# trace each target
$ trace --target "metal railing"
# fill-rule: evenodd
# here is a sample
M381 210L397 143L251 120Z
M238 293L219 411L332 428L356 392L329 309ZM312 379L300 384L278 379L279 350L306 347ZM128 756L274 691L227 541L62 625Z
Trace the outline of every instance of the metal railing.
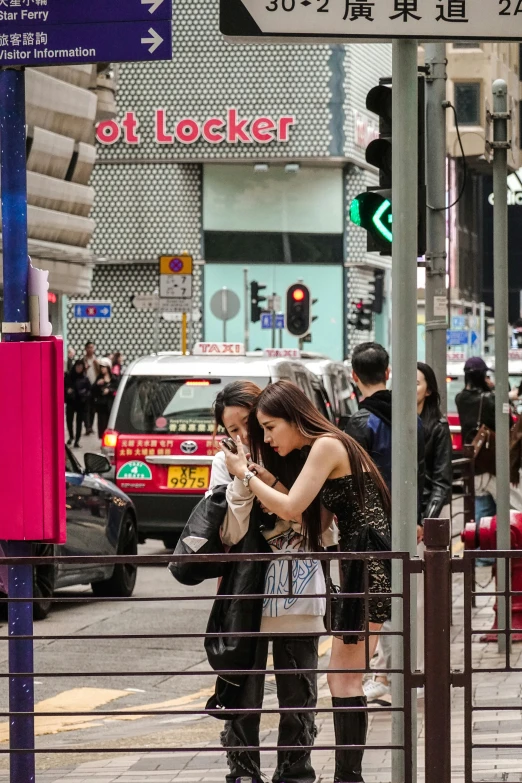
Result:
M510 563L522 558L522 552L466 552L462 558L451 558L449 520L425 520L425 561L403 553L355 553L321 552L312 556L322 563L326 578L326 593L315 595L326 599L325 636L356 635L365 641L364 667L348 671L380 673L400 678L402 699L399 703L363 708L370 718L388 713L401 738L400 742L382 742L373 742L370 730L366 752L385 751L403 755L404 783L416 783L415 753L417 740L412 731L415 702L411 697L415 688L425 686L425 783L451 783L451 698L453 688L464 688L465 728L465 783L473 783L473 754L477 751L508 749L522 749L520 742L485 743L476 741L473 732L473 717L476 711L514 709L497 703L485 705L473 700L474 677L482 674L522 672L522 663L514 665L509 642L505 658L493 667L479 666L473 660L473 639L485 630L473 627L473 598L481 602L503 598L509 607L514 598L522 602L522 591L512 591L510 582L503 591L487 591L474 581L474 562L477 556L504 558ZM358 600L363 602L367 618L370 599L381 595L369 592L369 563L376 560L397 563L402 573L402 590L385 596L401 607L402 630L387 633L403 638L403 668L371 669L371 640L377 634L366 625L361 631L333 629L334 604L340 600ZM138 686L141 677L195 678L213 683L217 675L226 676L254 674L267 675L326 674L320 667L297 670L271 668L217 669L147 668L145 664L133 671L113 669L90 671L69 670L56 664L50 672L39 667L34 671L0 671L0 678L12 682L17 679L91 679L124 677ZM67 563L73 565L132 563L137 566L166 565L175 562L220 563L287 561L289 571L289 595L297 600L313 597L293 594L293 571L296 561L310 560L310 553L263 554L180 555L156 555L124 557L3 558L0 563L11 566ZM206 632L196 629L181 633L150 633L131 630L127 633L39 633L15 638L11 635L0 639L10 645L10 656L16 656L16 646L24 643L68 641L126 643L137 640L204 639L248 636L273 637L271 633ZM53 598L55 605L110 603L122 606L165 603L179 607L195 602L264 599L274 598L273 594L217 595L211 591L169 596L143 595L127 598L103 598L89 594L82 598L59 593ZM415 607L411 607L410 586L413 576L424 572L425 627L425 672L417 671L411 656L412 642L410 624ZM223 716L219 709L184 706L150 709L137 706L127 709L96 709L96 718L157 717ZM463 624L464 656L462 669L453 669L451 661L451 634L452 579L463 580L464 620ZM17 722L43 718L92 717L93 711L73 710L21 711L13 704L0 710L0 717L9 720L13 738ZM338 593L333 589L338 561L362 561L364 590L357 593ZM320 721L342 709L328 706L276 707L270 705L252 709L234 708L233 713L283 714L290 712L316 713ZM28 749L14 746L0 747L0 757L8 755L13 759L21 754L76 754L80 749L68 740L67 745L55 742ZM203 751L218 754L237 751L237 746L188 742L153 748L154 752L174 754ZM317 744L244 746L241 750L266 752L303 750L330 751L361 747L333 744L320 739ZM109 754L150 753L152 748L135 744L112 746L106 742L103 747L89 748L89 755ZM499 631L510 642L517 630L510 626ZM316 633L285 633L285 637L312 636ZM15 611L20 600L10 602L10 612ZM345 669L329 669L334 673L345 673ZM216 740L221 725L216 722ZM389 772L382 780L391 780Z

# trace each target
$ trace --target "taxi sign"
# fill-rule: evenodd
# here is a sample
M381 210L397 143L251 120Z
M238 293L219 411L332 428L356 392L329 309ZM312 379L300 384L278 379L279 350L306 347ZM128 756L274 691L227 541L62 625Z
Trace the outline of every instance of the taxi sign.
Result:
M295 359L301 359L301 352L297 349L272 349L268 348L263 351L263 355L267 358L272 359L276 358Z
M219 355L238 356L244 356L245 354L244 344L240 343L216 342L200 342L195 345L193 349L193 355L200 356L215 356Z
M187 254L181 254L177 255L160 256L160 275L193 275L193 257Z

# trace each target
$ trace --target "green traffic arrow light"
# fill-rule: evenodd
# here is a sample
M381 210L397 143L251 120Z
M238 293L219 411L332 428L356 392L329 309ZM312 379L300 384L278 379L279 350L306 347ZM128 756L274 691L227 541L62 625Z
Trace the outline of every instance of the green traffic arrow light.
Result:
M390 227L392 223L391 202L387 199L385 199L373 217L372 222L384 239L391 243L392 241L392 231L387 227L383 221L386 212L389 211L387 218Z
M350 208L350 220L355 224L367 230L376 241L387 247L392 243L392 203L389 197L390 191L369 191L359 195L352 201Z

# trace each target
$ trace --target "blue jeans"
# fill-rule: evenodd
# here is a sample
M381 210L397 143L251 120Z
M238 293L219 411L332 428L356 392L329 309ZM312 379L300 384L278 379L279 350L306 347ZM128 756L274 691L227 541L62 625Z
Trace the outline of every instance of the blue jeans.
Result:
M492 495L488 493L488 494L477 496L475 498L475 512L476 522L478 522L484 517L490 517L495 515L497 510L496 506L496 502ZM476 560L476 564L479 566L486 566L495 564L493 560L481 558Z

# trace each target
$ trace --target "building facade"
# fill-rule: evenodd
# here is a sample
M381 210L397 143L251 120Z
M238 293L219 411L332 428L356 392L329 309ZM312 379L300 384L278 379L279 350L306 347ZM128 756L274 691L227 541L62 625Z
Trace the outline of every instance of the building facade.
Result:
M288 285L301 280L310 286L314 298L312 340L308 347L339 359L348 355L355 343L375 336L388 343L387 309L373 320L372 331L359 332L350 323L352 302L368 298L376 269L389 269L390 259L366 252L366 232L348 222L350 199L378 181L365 162L365 147L378 131L376 118L365 109L366 92L383 76L391 75L391 47L387 45L315 46L235 46L224 42L219 33L218 5L201 0L186 0L177 10L174 26L174 51L180 54L170 62L121 65L117 97L117 119L99 124L97 158L91 182L96 194L92 216L96 226L91 247L96 261L89 298L111 300L114 318L108 323L77 320L69 306L68 341L79 350L89 338L96 342L99 355L121 349L128 360L151 351L181 349L180 317L136 308L132 297L157 291L159 255L187 252L195 258L189 342L206 339L244 341L245 305L245 267L251 280L267 286L263 294L284 296ZM224 287L238 295L240 312L225 324L212 312L212 297ZM250 327L250 348L270 347L272 334L254 323ZM283 332L283 347L296 347L296 339Z
M104 81L95 66L72 65L26 69L27 171L29 253L35 266L49 272L49 298L50 316L55 334L63 332L66 325L64 314L67 297L88 294L91 288L93 269L93 251L89 247L95 224L90 214L94 200L94 189L90 181L96 155L95 142L95 125L97 120L110 115L110 103L106 94L99 100L98 90ZM0 317L2 309L0 266Z

